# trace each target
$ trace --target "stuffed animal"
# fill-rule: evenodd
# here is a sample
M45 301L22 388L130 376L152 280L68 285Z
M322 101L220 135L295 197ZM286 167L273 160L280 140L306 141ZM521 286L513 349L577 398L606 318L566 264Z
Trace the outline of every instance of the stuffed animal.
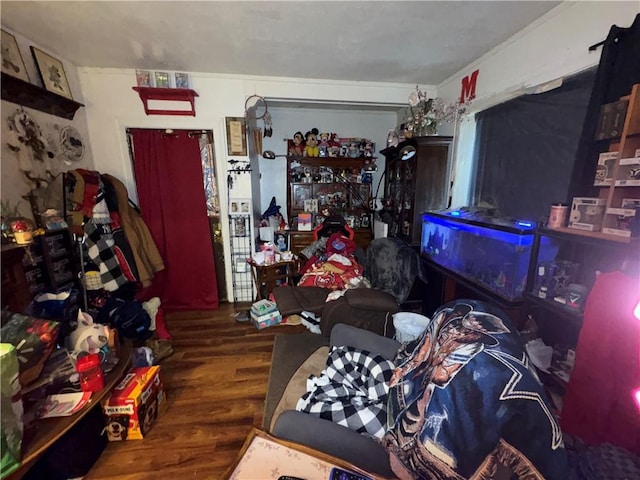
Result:
M331 134L329 133L324 132L319 134L319 142L318 146L319 150L319 156L322 157L327 157L328 155L328 150L330 146L330 144Z
M93 353L101 353L106 354L109 350L108 342L109 338L109 330L108 326L93 322L92 316L79 310L78 313L78 325L75 330L71 332L67 338L67 349L71 351L76 355L84 353L92 354Z
M303 136L302 132L299 131L294 134L291 144L290 142L289 155L296 156L303 156L304 143Z
M319 157L318 138L318 134L319 132L317 128L313 128L312 130L308 131L305 135L305 142L304 155L308 157Z

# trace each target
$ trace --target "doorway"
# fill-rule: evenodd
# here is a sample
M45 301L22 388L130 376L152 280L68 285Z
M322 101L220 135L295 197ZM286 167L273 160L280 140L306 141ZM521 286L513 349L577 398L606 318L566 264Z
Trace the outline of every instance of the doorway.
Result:
M165 261L165 271L157 275L145 296L159 296L167 310L208 310L217 309L220 301L226 301L226 290L223 245L220 225L219 192L215 167L212 131L144 129L127 129L131 158L141 211Z

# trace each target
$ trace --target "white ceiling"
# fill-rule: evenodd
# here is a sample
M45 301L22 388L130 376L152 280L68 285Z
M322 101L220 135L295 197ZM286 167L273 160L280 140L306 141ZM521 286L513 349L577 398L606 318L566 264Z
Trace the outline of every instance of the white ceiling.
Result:
M228 2L206 1L57 1L39 2L2 0L1 5L2 24L79 66L152 69L378 82L438 84L525 27L560 3L556 1L385 2L369 1L314 2L236 1Z

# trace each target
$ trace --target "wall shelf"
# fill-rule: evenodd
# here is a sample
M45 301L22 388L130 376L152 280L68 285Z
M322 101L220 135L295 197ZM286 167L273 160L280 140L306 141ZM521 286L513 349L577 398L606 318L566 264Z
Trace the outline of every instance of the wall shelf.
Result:
M143 104L146 115L169 115L196 116L195 107L195 97L199 97L198 93L191 89L175 88L134 87L131 88L137 92ZM191 107L190 110L177 110L157 109L149 108L148 104L149 100L168 101L176 101L189 102Z
M3 100L40 111L63 118L71 120L73 119L77 110L85 105L52 92L33 84L7 74L2 73L1 78L1 97Z

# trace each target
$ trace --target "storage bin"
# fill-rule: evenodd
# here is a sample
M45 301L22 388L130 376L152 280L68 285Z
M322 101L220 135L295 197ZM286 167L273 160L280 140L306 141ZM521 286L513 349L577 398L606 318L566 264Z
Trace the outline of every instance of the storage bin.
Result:
M412 312L399 312L393 315L393 319L395 330L395 339L402 343L410 342L418 338L424 332L430 321L428 317Z

